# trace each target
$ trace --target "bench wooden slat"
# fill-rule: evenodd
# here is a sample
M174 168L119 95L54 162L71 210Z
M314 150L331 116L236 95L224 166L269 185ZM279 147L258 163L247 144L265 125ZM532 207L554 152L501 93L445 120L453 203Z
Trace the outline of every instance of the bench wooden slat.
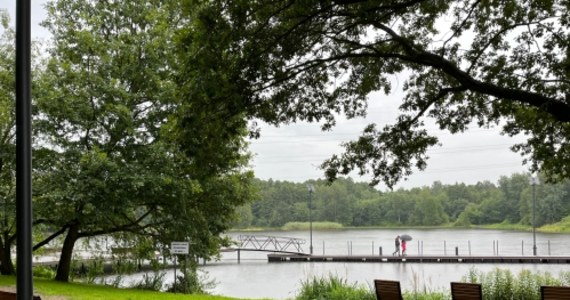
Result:
M482 291L481 284L471 283L451 282L451 292L453 300L482 300Z
M402 296L401 292L400 283L399 281L383 280L374 280L376 295L378 300L402 300Z
M546 300L570 300L570 287L554 286L541 286L541 299Z
M1 291L0 292L0 300L17 300L17 295L15 292ZM41 300L41 297L39 296L34 295L33 298L33 300Z

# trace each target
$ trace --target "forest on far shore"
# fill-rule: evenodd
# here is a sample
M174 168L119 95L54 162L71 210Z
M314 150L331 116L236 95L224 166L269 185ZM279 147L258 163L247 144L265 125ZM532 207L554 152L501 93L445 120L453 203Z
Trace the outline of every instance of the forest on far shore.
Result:
M367 184L356 182L349 178L342 178L331 184L323 180L317 180L298 183L284 181L256 180L259 199L238 209L239 221L235 224L234 228L263 227L279 228L290 222L309 222L309 202L312 203L311 217L313 222L335 222L347 226L466 226L504 223L532 226L533 186L529 183L529 174L514 174L501 177L497 183L486 181L471 185L460 183L446 185L436 181L430 186L384 192L380 192ZM536 227L559 222L570 214L570 180L555 184L546 184L540 179L541 184L534 186L534 192L536 196ZM311 194L307 187L310 183L315 187Z

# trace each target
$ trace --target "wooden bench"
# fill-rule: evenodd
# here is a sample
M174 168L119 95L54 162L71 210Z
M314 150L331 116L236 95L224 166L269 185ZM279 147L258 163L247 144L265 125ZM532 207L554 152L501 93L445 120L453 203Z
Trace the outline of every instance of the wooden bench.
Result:
M17 295L15 292L1 291L0 292L0 300L17 300ZM39 296L34 295L33 298L33 300L41 300L41 297Z
M570 300L570 287L554 286L541 286L541 299L544 300Z
M399 281L383 280L374 280L376 295L378 300L403 300L401 292L400 283Z
M451 294L453 300L482 300L482 289L481 284L472 283L451 282Z

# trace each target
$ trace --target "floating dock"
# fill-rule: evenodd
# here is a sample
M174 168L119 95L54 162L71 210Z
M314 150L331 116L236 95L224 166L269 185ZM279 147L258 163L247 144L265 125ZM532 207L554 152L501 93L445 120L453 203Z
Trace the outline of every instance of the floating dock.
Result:
M474 256L363 256L353 255L349 256L337 255L314 255L292 254L268 254L268 262L350 262L359 263L402 263L406 262L411 263L467 263L520 264L570 264L570 257L566 256Z

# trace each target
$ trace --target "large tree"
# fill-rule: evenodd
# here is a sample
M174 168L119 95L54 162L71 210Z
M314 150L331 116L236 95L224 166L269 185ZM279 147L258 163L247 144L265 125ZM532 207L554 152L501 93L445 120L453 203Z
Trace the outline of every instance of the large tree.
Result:
M11 251L16 241L16 228L15 224L16 206L15 184L16 156L16 142L15 138L16 126L15 108L16 104L15 89L15 31L9 26L10 17L7 11L0 9L0 208L0 274L11 274L15 272L11 256ZM40 54L40 43L33 40L31 46L32 60L31 65L33 79L32 92L36 92L35 80L39 78L43 71ZM41 151L42 145L35 145L37 151Z
M178 13L177 1L150 0L133 2L121 1L59 0L47 3L47 19L44 24L54 37L49 49L50 57L37 101L38 139L52 151L42 153L45 158L36 164L35 205L36 223L48 224L54 231L33 248L39 248L61 234L65 237L56 276L57 280L68 281L74 245L80 238L121 233L149 236L158 244L167 245L173 240L193 240L192 255L207 257L216 254L223 239L219 236L233 221L234 209L251 198L249 184L252 177L243 167L247 157L243 155L245 128L233 128L235 133L223 141L233 145L232 152L217 151L215 141L183 153L176 129L176 111L182 107L177 99L178 88L175 83L177 60L174 46L176 29L185 23ZM202 123L202 118L184 120L189 127L201 126L191 140L218 133L217 127ZM192 112L202 117L211 113L192 106Z
M192 14L195 24L184 49L190 53L187 65L201 72L202 85L229 95L227 100L248 118L259 118L275 125L299 120L324 121L324 130L335 124L335 114L341 112L351 117L365 114L368 96L375 91L391 92L391 75L407 76L403 86L406 94L401 105L401 114L395 123L381 128L374 124L367 126L358 140L345 144L345 153L331 158L323 164L327 177L332 179L355 170L362 174L371 173L374 184L382 181L390 187L410 174L415 167L421 170L426 166L428 148L438 143L438 138L425 130L424 121L432 117L440 128L455 133L463 132L472 124L479 126L502 126L503 133L510 136L525 134L527 141L513 146L513 150L521 153L532 171L542 171L549 180L570 176L570 165L564 162L569 155L570 119L570 53L569 6L567 1L396 0L345 0L303 1L279 0L241 1L214 0L202 2L199 8L193 6Z
M14 31L8 26L9 18L7 12L0 10L0 24L2 32L0 36L0 202L2 206L0 225L1 230L0 235L0 273L5 274L14 274L14 267L11 258L11 249L15 239L14 217L15 213L15 177L13 173L15 169L15 79L14 75L15 69L15 58Z

